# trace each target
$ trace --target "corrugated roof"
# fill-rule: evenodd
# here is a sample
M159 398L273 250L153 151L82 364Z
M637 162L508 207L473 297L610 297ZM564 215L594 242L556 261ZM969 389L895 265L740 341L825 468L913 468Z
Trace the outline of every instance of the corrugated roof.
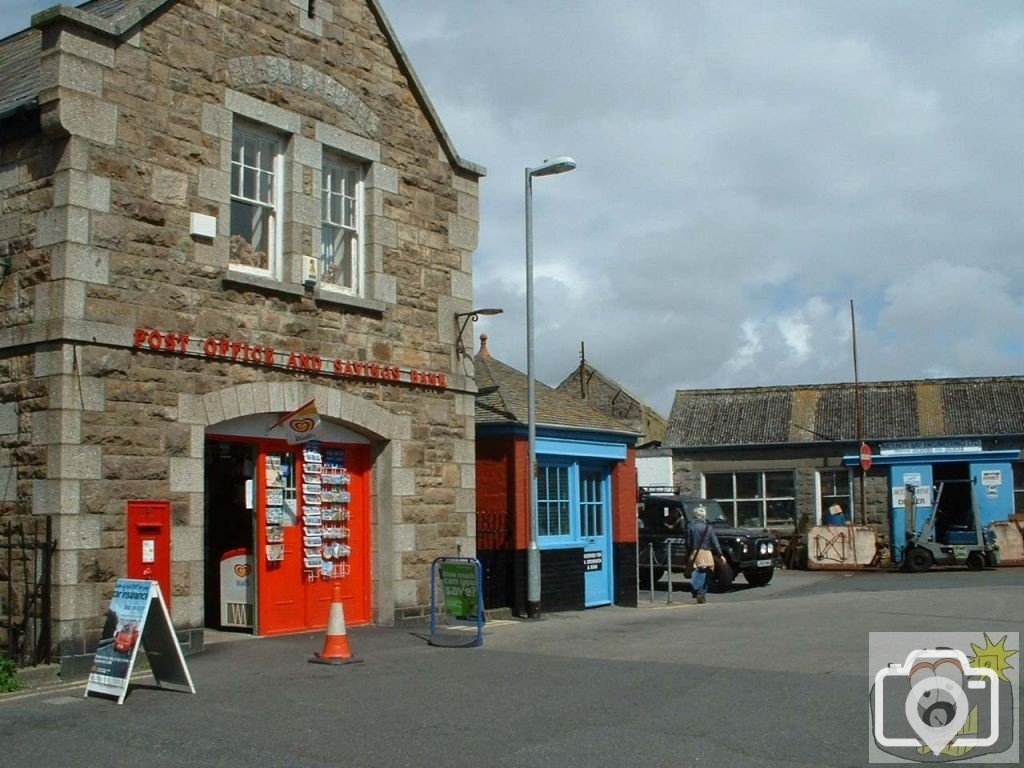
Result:
M671 410L665 444L674 447L718 447L830 441L853 441L857 439L857 393L853 383L831 385L678 391ZM875 382L860 384L861 416L861 438L869 441L923 437L947 437L1024 435L1024 377L979 378Z
M525 374L493 358L484 344L474 358L475 378L478 389L476 400L476 421L477 425L496 424L528 425L528 380ZM535 392L536 424L550 427L588 430L626 434L634 436L638 433L627 425L592 408L587 404L535 380Z

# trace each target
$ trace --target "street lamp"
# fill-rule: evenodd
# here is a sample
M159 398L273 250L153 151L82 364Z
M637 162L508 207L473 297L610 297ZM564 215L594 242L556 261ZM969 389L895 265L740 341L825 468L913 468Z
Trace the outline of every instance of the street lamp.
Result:
M528 412L528 504L530 519L529 540L527 554L527 614L529 618L540 618L541 608L540 552L538 542L538 516L535 485L537 468L536 453L536 401L534 364L533 287L532 178L565 173L576 169L576 162L572 158L563 156L547 160L537 167L525 169L526 274L526 292Z

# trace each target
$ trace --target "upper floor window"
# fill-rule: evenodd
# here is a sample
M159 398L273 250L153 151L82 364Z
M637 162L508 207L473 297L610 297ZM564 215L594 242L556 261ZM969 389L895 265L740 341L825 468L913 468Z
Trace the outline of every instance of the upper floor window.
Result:
M362 268L362 218L363 172L361 166L335 157L324 159L322 175L321 254L320 261L320 279L323 283L357 295L362 292L361 278Z
M231 169L230 258L232 265L274 277L278 277L281 246L282 199L281 188L282 151L280 139L255 127L236 126L233 133Z

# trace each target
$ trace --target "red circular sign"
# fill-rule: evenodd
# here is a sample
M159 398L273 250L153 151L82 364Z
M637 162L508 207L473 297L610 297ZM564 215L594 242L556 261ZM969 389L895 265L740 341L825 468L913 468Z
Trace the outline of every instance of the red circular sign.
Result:
M860 464L863 470L868 470L872 465L872 452L870 446L866 443L862 443L860 447Z

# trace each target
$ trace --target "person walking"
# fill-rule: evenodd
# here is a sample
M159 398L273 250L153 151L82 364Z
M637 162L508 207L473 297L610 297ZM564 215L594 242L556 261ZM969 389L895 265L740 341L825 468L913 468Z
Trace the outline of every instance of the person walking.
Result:
M706 603L708 580L715 568L716 558L721 557L721 549L713 527L706 520L707 512L705 506L697 506L694 510L694 518L687 526L687 534L689 550L692 554L693 562L692 574L690 578L691 590L698 605Z

